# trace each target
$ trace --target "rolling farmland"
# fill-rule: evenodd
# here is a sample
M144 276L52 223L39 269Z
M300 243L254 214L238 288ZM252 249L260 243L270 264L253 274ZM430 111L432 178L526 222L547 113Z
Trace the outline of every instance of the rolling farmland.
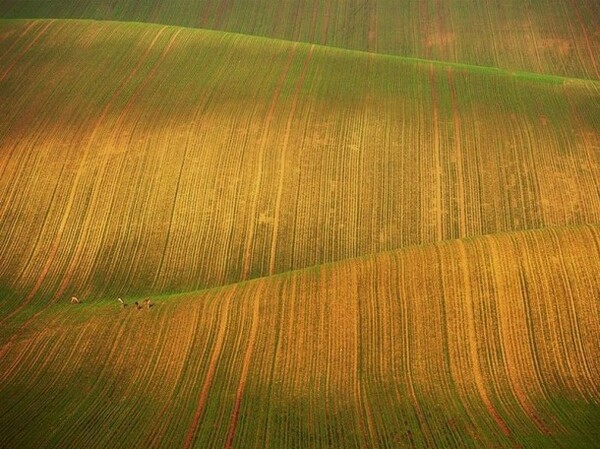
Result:
M195 293L161 298L152 310L117 309L111 300L76 306L56 304L31 321L2 346L0 397L1 446L13 447L377 447L592 447L597 437L600 350L597 344L600 315L588 293L600 291L600 226L583 226L508 233L411 248Z
M543 73L594 79L600 79L600 3L593 0L371 0L310 0L277 2L275 6L271 0L236 1L228 0L131 0L118 2L102 0L1 0L0 5L0 18L66 18L147 22L217 30L380 53Z
M257 448L468 447L592 447L600 437L600 153L599 10L593 2L479 2L405 1L405 10L390 2L284 2L275 10L270 2L182 1L174 2L0 1L0 136L0 448L79 447L253 447ZM153 307L134 307L148 297ZM68 304L75 294L83 303Z
M5 99L1 107L3 153L0 201L3 213L0 281L12 291L27 293L22 303L54 301L75 291L89 297L196 290L412 245L506 231L599 222L600 218L600 138L595 120L600 117L599 84L552 77L538 79L437 64L215 32L110 23L57 21L36 23L12 22L3 28L19 38L4 41L9 48L2 67ZM30 46L43 33L43 45ZM201 70L200 80L191 76Z

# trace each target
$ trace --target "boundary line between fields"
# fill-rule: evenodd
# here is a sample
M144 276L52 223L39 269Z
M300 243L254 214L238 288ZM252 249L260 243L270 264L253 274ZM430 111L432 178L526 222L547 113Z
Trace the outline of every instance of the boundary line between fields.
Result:
M600 79L590 79L543 73L515 70L493 66L487 66L441 60L437 60L384 53L379 53L302 41L294 41L290 40L257 35L204 28L198 28L154 22L124 21L110 20L79 19L63 18L33 18L0 18L0 23L19 22L25 22L36 20L43 22L48 21L80 22L85 23L129 24L143 26L175 28L189 30L193 32L208 33L236 36L244 36L252 39L287 43L291 45L312 46L320 48L338 51L344 53L357 53L364 56L396 59L401 62L417 64L433 65L442 68L451 68L466 70L476 73L510 77L527 80L557 84L573 83L590 84L600 89Z

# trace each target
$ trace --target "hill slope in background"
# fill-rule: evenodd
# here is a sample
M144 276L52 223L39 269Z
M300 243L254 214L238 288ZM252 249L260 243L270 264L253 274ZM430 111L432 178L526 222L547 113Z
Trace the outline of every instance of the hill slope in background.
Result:
M75 18L146 22L212 29L381 53L499 67L509 69L595 79L600 79L600 3L593 0L482 0L310 0L275 2L271 0L141 0L119 1L92 0L0 0L0 18Z
M52 306L17 330L2 333L0 351L0 447L163 447L326 448L375 447L514 448L593 447L598 437L600 371L599 366L600 229L599 225L502 234L407 249L160 300L150 310L120 309L110 300L72 306L63 303Z
M2 91L0 137L3 152L0 158L0 280L6 291L18 292L19 303L3 302L3 313L39 300L52 301L74 293L90 297L194 290L417 244L505 231L599 222L600 212L600 153L598 84L551 77L515 76L506 72L402 59L231 34L151 25L66 21L2 22L0 84Z

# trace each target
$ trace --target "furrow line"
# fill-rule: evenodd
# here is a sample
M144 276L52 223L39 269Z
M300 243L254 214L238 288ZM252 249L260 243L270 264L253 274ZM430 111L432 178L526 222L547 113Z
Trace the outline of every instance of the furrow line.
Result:
M259 314L261 303L261 289L258 288L255 294L251 327L248 337L247 349L244 356L241 374L239 384L236 393L234 406L230 421L226 442L224 448L231 449L233 442L238 421L241 404L248 379L248 372L253 355L256 342L259 320Z
M271 245L269 261L269 275L275 274L276 254L278 246L278 242L280 219L282 195L284 187L284 179L286 163L287 163L286 156L288 148L292 125L296 117L296 112L298 101L306 76L308 68L314 52L314 45L312 45L306 57L302 71L297 83L293 96L292 104L290 110L287 121L281 150L278 185L274 213L274 222L271 241Z
M185 439L183 445L183 449L189 449L193 444L197 429L203 414L207 401L209 392L213 382L219 360L220 360L227 331L227 325L230 319L230 302L237 291L235 287L225 299L222 305L221 316L216 338L202 387L197 403L196 409L190 425L187 430Z
M297 51L297 47L295 44L291 50L274 90L268 111L264 120L263 130L261 138L259 143L257 169L255 174L254 187L249 197L252 202L248 222L244 247L242 274L242 279L247 279L250 273L253 256L252 251L254 244L254 237L256 229L256 217L259 200L259 193L262 182L264 158L271 124L275 115L275 109L284 86Z

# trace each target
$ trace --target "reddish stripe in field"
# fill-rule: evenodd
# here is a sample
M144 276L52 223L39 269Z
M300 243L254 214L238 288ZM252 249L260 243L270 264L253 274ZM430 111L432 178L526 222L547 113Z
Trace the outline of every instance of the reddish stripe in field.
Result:
M377 10L378 10L377 0L371 0L368 4L368 23L369 25L367 29L367 47L369 52L377 53L378 49L378 39L379 35Z
M527 11L526 15L525 15L530 32L529 34L533 43L533 49L535 53L539 70L543 72L544 66L540 53L540 45L538 42L536 30L531 16L531 12Z
M526 323L530 314L527 308L521 309L514 304L501 303L499 310L499 332L506 336L501 340L503 359L511 390L521 408L541 433L546 434L550 433L544 421L539 417L534 405L530 402L530 397L543 394L543 387L537 374L539 363L531 350L525 357L523 353L523 349L533 349L522 346L524 336L518 336L514 338L511 332L505 332L504 329L510 329L517 322L515 315L522 319L521 323ZM492 237L488 249L494 266L499 267L507 266L506 260L511 257L505 248L496 248L495 242ZM534 379L530 377L533 372L537 373ZM523 327L529 333L528 324ZM529 298L521 304L529 302ZM528 335L527 340L533 342Z
M433 159L434 183L435 196L434 200L436 217L435 219L436 227L436 231L435 240L440 241L444 239L443 229L442 182L442 170L440 156L440 143L439 120L439 101L436 86L434 65L430 64L429 77L430 82L433 112Z
M377 301L373 301L373 295L369 295L363 296L359 290L360 279L358 270L350 270L345 278L351 277L348 284L352 286L350 297L352 296L354 309L352 312L355 318L355 327L354 332L355 336L354 349L351 353L355 357L354 364L355 368L354 379L354 393L357 399L357 403L362 410L362 415L359 424L364 435L369 437L369 444L372 445L377 441L377 436L376 427L374 423L373 412L366 386L370 381L369 376L364 375L364 368L360 365L366 362L365 348L371 348L365 344L366 337L363 333L365 329L376 329L372 321L367 327L364 322L368 319L372 320L375 315L373 311L377 309ZM361 313L361 301L368 302L369 312L365 314ZM365 425L362 421L367 421Z
M24 37L30 30L33 26L39 22L39 20L33 20L28 24L18 37L18 38L14 39L13 43L0 55L0 59L2 59L11 52L14 47L19 43L20 38Z
M5 356L19 335L19 332L15 331L11 337L0 349L0 360ZM27 328L29 324L33 322L38 316L44 312L44 309L42 309L37 312L29 317L18 327L18 331L21 331ZM8 317L8 316L0 320L1 325ZM12 311L10 315L11 317L14 313Z
M44 222L43 226L46 226L50 213L50 211L54 203L58 190L59 190L60 182L57 182L53 190L47 205L46 206L46 210L44 216ZM4 218L6 211L7 213L8 208L12 206L12 201L6 201L4 207L0 211L0 219ZM41 243L42 233L40 232L37 236L35 242L34 248L38 248ZM60 169L60 173L58 179L62 178L65 169L66 163ZM0 276L4 274L3 270L0 267ZM29 262L33 256L34 251L31 252ZM16 145L14 148L18 148ZM2 176L0 173L0 177Z
M313 4L309 30L307 34L307 42L314 42L317 36L317 21L319 16L320 2L314 2Z
M419 25L421 40L421 50L423 54L426 59L431 59L430 54L430 47L425 41L428 37L430 32L429 29L429 25L430 21L428 15L428 0L421 0L420 3Z
M491 37L492 46L493 50L492 54L493 58L493 65L498 67L502 64L499 64L499 54L496 43L497 39L494 30L495 19L490 12L494 9L488 5L490 3L495 4L496 0L491 1L485 0L485 6L483 7L486 12L487 17L487 21L489 29L489 34Z
M255 182L253 191L250 197L252 200L251 210L249 216L247 233L243 260L242 279L247 279L249 275L252 262L252 253L256 223L256 218L258 203L260 200L260 191L264 160L264 154L266 149L270 127L275 114L274 112L294 58L297 48L296 44L294 44L275 88L268 112L267 113L261 138L258 153L258 157L257 170L255 174Z
M469 258L464 243L460 242L457 248L459 256L459 265L462 273L464 293L467 330L469 338L466 343L469 347L472 367L475 382L479 395L487 409L501 430L506 435L510 435L510 430L508 426L494 406L490 399L486 389L485 382L482 375L477 347L477 336L475 328L475 322L473 298L471 290L471 282L468 269L469 265Z
M444 38L445 34L444 29L445 28L443 22L444 16L441 12L440 0L435 0L435 14L434 25L436 29L435 32L438 34L434 37L433 41L438 48L435 49L437 54L435 59L442 60L447 60L448 56L445 51Z
M274 212L274 222L271 241L271 246L269 262L269 274L275 274L275 263L280 217L282 195L283 191L286 160L286 156L292 125L296 118L295 114L300 93L305 80L308 67L313 55L314 45L312 45L305 60L302 72L296 86L286 126L283 143L281 149L281 161L280 163L278 187Z
M210 24L208 22L209 16L210 18L211 13L215 7L214 3L216 2L213 0L207 0L204 2L202 14L200 16L198 20L199 27L202 28L210 28ZM217 2L218 4L218 0L216 0Z
M261 298L262 288L266 285L263 282L251 297L254 301L254 308L250 333L248 337L248 344L244 359L240 381L236 394L236 397L233 411L229 427L228 435L225 446L226 449L230 449L232 446L240 411L241 403L247 381L248 373L249 368L256 341L259 319L260 300Z
M468 204L465 192L465 181L463 169L463 158L461 144L462 137L461 134L461 123L453 72L452 68L448 68L447 73L448 81L451 97L451 101L454 130L454 150L456 161L456 184L458 200L457 202L458 214L458 236L463 237L467 235L468 223L465 209L465 205Z
M196 340L200 314L207 309L200 309L203 311L191 314L192 318L190 323L187 322L183 323L176 322L171 318L170 323L173 330L166 335L166 339L173 338L172 348L169 355L169 360L165 363L170 367L176 364L176 369L170 369L171 373L170 378L175 380L169 386L170 390L159 413L155 416L162 418L160 424L152 429L152 431L146 439L142 447L158 447L166 431L170 425L172 418L166 420L168 409L174 406L175 393L184 385L187 377L183 375L185 367L189 364L190 354L194 347L194 343ZM162 389L166 384L161 380L158 382ZM186 312L185 319L190 316Z
M325 22L323 34L323 38L322 43L325 45L329 44L328 43L328 38L331 19L331 6L334 2L328 1L326 3L326 10L324 20L325 18Z
M403 354L403 361L405 366L396 371L396 375L401 369L406 378L406 392L417 416L418 423L423 432L423 437L426 441L428 446L433 447L434 443L426 429L427 419L419 402L415 390L415 382L412 375L414 370L413 363L413 359L417 354L413 355L411 348L411 342L413 338L411 332L412 315L411 304L408 300L410 296L407 289L409 282L407 276L407 270L400 270L400 280L399 278L400 291L399 295L401 313L399 322L400 334L400 339L402 343L401 353ZM397 398L399 403L401 400L400 394L405 394L397 390ZM397 383L402 381L397 376ZM410 447L415 447L412 443Z
M39 345L46 344L46 340L49 340L51 336L56 336L56 333L52 331L63 322L63 318L61 314L55 314L53 320L46 318L44 330L38 335L19 342L17 337L23 335L21 331L26 327L25 325L32 321L34 317L30 318L22 325L18 329L7 343L0 350L0 359L1 361L10 349L15 356L11 365L5 368L0 375L0 383L5 382L15 369L21 366L28 355L29 357L32 350L34 354L44 355L39 346ZM34 365L38 371L43 366L37 361ZM89 326L86 323L84 330ZM39 315L42 312L38 312L35 316Z
M216 17L213 25L215 29L220 29L224 27L224 22L228 16L225 14L229 14L231 9L231 0L220 0L216 13Z
M237 286L234 285L222 304L220 325L209 364L199 398L195 413L190 426L188 429L183 446L184 449L189 449L193 443L197 428L205 408L208 395L216 370L217 366L223 347L229 316L229 307L231 298L237 293Z
M294 41L301 41L305 40L302 36L303 25L305 20L305 12L306 2L298 2L298 6L296 12L294 16L293 28L296 32L290 34L289 40ZM277 8L280 9L280 14L285 12L283 8ZM281 20L278 16L277 23L282 23L280 22L286 19ZM301 25L296 25L298 23Z
M535 425L541 432L546 434L548 432L544 423L538 416L534 407L529 400L527 392L531 393L534 388L533 383L523 375L525 360L530 361L532 357L523 357L520 345L523 342L516 339L506 338L512 334L503 330L508 329L517 322L513 314L523 315L514 305L500 304L498 313L499 319L498 325L500 334L505 336L501 339L502 356L511 391L524 412L533 421ZM511 256L496 249L494 240L490 239L489 251L493 266L502 267L506 263L504 259ZM540 386L536 381L535 389L539 390Z
M29 353L31 349L37 344L37 339L31 338L27 343L27 344L19 346L17 355L14 359L11 365L4 364L2 371L0 374L0 384L6 382L16 368L22 364L22 362ZM0 349L0 361L2 360L15 343L17 334L16 332L11 339Z
M0 75L0 82L4 80L4 79L8 74L21 59L35 44L45 33L52 24L53 24L54 20L50 20L34 37L26 47L17 55L13 61L5 71ZM26 30L23 34L25 34Z
M591 45L588 31L585 25L585 21L579 8L581 0L574 0L570 3L572 3L574 12L576 13L578 21L581 27L581 31L583 36L585 40L586 46L588 51L589 59L592 64L596 77L600 79L600 73L597 66L596 61L596 54L592 48L592 45Z
M585 385L591 386L594 391L594 396L598 393L595 381L591 371L583 344L582 332L579 324L581 320L578 316L577 309L575 302L575 295L571 285L575 282L570 281L576 278L576 270L567 270L567 262L572 258L564 254L563 249L565 245L561 245L560 238L555 230L549 230L552 240L555 245L556 250L554 254L559 256L558 261L559 269L567 287L568 313L568 320L569 326L565 326L565 331L570 329L575 350L583 378L586 380ZM585 391L580 387L580 392L584 395Z

